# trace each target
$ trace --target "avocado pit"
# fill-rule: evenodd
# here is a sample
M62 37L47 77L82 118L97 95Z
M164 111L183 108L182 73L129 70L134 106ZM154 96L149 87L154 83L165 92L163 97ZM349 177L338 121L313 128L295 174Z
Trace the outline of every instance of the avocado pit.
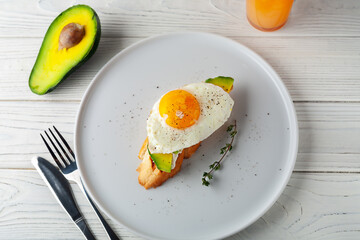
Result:
M73 47L79 43L83 38L85 34L85 30L84 26L77 23L68 23L62 30L60 34L59 41L59 48L57 49L61 50L65 48L67 49Z

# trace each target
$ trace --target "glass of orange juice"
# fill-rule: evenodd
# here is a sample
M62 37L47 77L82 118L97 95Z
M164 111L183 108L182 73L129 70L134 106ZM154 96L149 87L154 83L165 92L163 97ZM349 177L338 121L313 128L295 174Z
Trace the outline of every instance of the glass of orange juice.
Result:
M274 31L279 29L284 26L287 21L294 0L246 0L246 6L247 16L248 20L251 25L259 30L264 31Z

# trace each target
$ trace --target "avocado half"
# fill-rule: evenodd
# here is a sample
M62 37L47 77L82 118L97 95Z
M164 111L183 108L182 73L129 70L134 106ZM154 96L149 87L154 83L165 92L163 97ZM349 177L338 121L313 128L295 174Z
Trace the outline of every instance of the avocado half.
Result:
M35 63L29 78L29 86L32 92L41 95L51 91L62 81L89 59L95 52L98 46L100 40L101 32L100 20L96 12L90 7L86 5L75 5L61 13L50 25L46 33ZM71 44L63 44L64 41Z

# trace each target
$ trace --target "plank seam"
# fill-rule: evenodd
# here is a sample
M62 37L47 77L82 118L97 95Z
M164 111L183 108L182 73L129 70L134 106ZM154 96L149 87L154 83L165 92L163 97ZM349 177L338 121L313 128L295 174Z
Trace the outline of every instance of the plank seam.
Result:
M0 99L0 102L61 102L59 103L66 102L64 103L68 102L79 103L81 102L81 100L73 99L64 100L60 99L51 99L53 100L46 99ZM325 103L323 104L332 103L359 103L360 105L360 100L350 100L346 101L342 100L337 101L321 100L294 100L293 102L294 104L301 103Z
M360 174L360 171L330 171L312 170L294 170L293 173L297 173L312 174ZM36 171L36 169L34 168L0 168L0 171L8 170L13 171Z

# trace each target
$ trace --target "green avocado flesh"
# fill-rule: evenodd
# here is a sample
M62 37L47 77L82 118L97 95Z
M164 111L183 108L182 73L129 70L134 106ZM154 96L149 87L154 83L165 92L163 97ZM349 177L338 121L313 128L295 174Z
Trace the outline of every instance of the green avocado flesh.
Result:
M230 77L219 76L219 77L207 79L205 82L207 83L211 83L220 87L224 89L224 91L228 92L228 93L232 90L233 86L234 79Z
M90 58L95 52L99 43L101 32L100 21L95 11L87 5L76 5L61 13L50 25L46 33L36 60L29 78L29 86L32 92L41 95L51 91L63 80L71 74L75 70ZM80 40L72 46L63 48L59 41L60 35L65 26L66 26L72 23L81 27L83 32L82 36L77 38Z
M155 154L150 153L150 151L148 147L148 152L150 156L150 157L155 164L158 169L162 171L170 173L172 169L172 158L173 154L172 153L168 154L154 153Z

